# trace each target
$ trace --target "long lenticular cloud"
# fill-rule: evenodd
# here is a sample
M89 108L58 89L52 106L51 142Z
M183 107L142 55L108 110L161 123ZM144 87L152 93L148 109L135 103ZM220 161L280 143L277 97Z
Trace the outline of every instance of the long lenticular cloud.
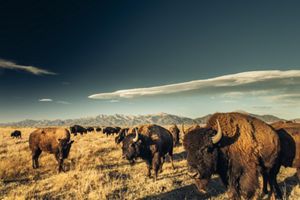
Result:
M145 96L150 96L171 94L190 91L195 91L200 92L205 89L212 88L235 88L233 87L248 85L254 83L259 83L263 86L264 82L277 81L282 81L282 84L288 85L293 84L294 78L299 85L300 70L289 70L285 71L277 70L271 70L267 71L252 71L233 74L226 75L207 79L197 80L174 84L143 88L139 88L120 90L108 93L101 93L90 95L89 98L94 99L110 99L127 98L131 98ZM255 88L252 89L255 90Z
M29 66L19 65L11 61L6 60L2 59L0 59L0 68L7 69L16 70L20 70L25 71L31 73L35 75L56 75L56 73L43 69L33 66Z

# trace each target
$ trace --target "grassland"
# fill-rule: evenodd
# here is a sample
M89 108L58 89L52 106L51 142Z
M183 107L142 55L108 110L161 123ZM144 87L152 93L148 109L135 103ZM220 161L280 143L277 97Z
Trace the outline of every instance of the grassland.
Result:
M28 140L29 134L35 129L31 128L19 128L22 132L22 139L14 139L10 138L10 133L14 128L0 128L0 199L111 199L226 199L225 189L222 185L217 177L214 176L209 186L209 195L199 195L192 181L186 174L187 170L183 147L181 146L175 148L175 170L173 170L170 163L165 163L163 167L163 171L159 176L156 182L146 177L146 167L145 163L141 161L137 162L134 166L130 166L126 161L121 159L121 148L114 143L114 136L107 137L101 133L90 133L86 135L73 137L75 141L73 145L68 159L65 160L65 165L67 172L58 174L56 171L57 164L53 155L42 153L40 160L40 168L35 170L31 168L31 153L28 146ZM285 194L285 198L293 200L300 199L300 190L297 185L297 179L295 175L295 169L283 169L278 177L281 186Z

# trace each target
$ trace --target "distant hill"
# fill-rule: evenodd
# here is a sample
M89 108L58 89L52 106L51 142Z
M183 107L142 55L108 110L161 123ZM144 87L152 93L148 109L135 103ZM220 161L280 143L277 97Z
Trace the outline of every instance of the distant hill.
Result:
M30 127L36 127L59 126L70 126L75 124L79 124L83 126L132 126L142 124L148 124L152 123L160 125L169 125L174 123L177 124L205 124L207 120L211 115L211 114L201 117L193 119L191 118L180 116L164 113L157 113L159 114L139 115L124 115L120 114L110 115L104 115L102 114L95 117L90 117L74 119L60 120L61 119L53 120L29 120L29 119L17 122L9 123L4 123L0 124L0 126ZM272 115L259 115L248 113L248 114L269 123L275 122L280 120L284 120ZM240 112L245 113L244 111ZM296 120L300 121L300 119Z

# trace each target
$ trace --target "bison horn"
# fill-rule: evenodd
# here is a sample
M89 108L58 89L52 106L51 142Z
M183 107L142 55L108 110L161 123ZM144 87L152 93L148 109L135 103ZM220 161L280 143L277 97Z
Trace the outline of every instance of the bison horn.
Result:
M139 137L137 129L135 129L136 136L135 137L133 141L133 142L137 142Z
M218 131L216 135L212 137L212 143L215 144L219 142L221 140L222 136L222 131L218 120L217 119L216 123L217 121Z

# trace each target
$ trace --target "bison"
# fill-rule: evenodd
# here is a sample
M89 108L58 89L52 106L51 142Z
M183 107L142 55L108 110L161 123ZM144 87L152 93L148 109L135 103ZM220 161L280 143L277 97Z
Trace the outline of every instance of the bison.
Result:
M180 134L179 136L180 131L176 124L173 124L169 129L170 133L171 133L173 138L173 142L174 146L180 145L179 144Z
M291 121L285 122L279 121L281 122L276 122L270 125L276 130L276 131L279 137L281 146L279 159L278 164L275 168L275 172L279 170L280 166L296 168L297 169L297 173L298 181L300 181L300 123L296 123ZM265 188L267 183L264 183ZM277 195L279 196L282 194L280 193ZM268 181L264 179L264 182Z
M70 130L73 135L74 133L74 136L76 136L78 132L79 133L82 135L85 133L87 133L87 129L86 129L83 127L79 125L75 125L71 127L70 126Z
M67 129L61 128L42 128L36 130L30 134L29 139L29 146L32 152L32 167L35 169L39 167L38 159L42 151L44 151L55 155L55 157L58 163L58 172L61 172L63 169L63 160L68 157L69 152L72 145L74 141L70 141L70 133Z
M157 125L152 124L150 125L143 125L136 129L135 128L135 133L128 134L122 141L122 157L128 160L133 165L135 158L142 158L146 162L148 169L147 175L150 177L151 175L151 169L155 170L154 171L154 180L157 180L158 171L162 170L162 166L165 158L165 155L168 154L170 158L173 167L174 169L173 160L173 139L171 133L166 129L162 127Z
M17 130L16 130L12 132L11 135L12 138L21 138L22 136L21 135L21 131Z
M97 127L96 130L96 132L101 132L102 129L99 127Z
M118 127L118 126L114 128L115 130L114 134L115 133L119 133L119 132L121 129L121 127Z
M185 134L183 142L185 150L187 151L188 172L191 177L195 179L196 186L200 192L205 192L207 184L213 174L218 174L228 190L228 195L229 199L239 199L243 196L246 200L257 196L257 189L259 185L258 178L259 172L268 179L271 187L271 193L273 196L273 189L277 192L279 188L276 182L276 175L278 172L273 172L275 166L278 161L280 149L280 142L278 136L272 127L260 120L244 114L238 113L216 113L209 118L206 127L200 128L195 128ZM267 193L267 191L262 192Z
M108 135L112 135L119 132L120 130L121 129L119 126L120 129L117 129L113 127L107 127L103 128L103 134L106 134L108 137Z
M94 132L96 130L92 127L88 127L86 128L87 132Z

